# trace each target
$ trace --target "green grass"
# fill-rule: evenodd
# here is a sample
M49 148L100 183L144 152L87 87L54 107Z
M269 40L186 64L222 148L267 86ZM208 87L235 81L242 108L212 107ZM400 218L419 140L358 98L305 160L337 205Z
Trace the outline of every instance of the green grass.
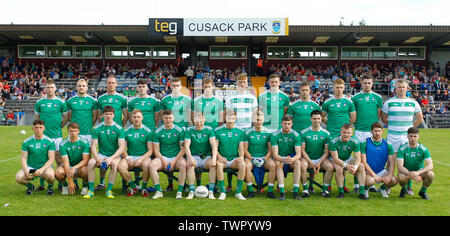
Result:
M31 196L25 196L25 187L15 183L15 175L21 167L20 160L21 141L33 134L30 127L0 127L0 215L143 215L192 216L216 215L221 216L264 216L285 215L289 216L308 215L349 215L353 216L368 215L450 215L450 204L448 187L450 183L450 155L447 149L450 138L450 129L435 129L421 130L421 142L429 148L434 162L435 181L428 191L431 201L424 201L417 194L422 184L413 183L413 188L416 194L415 196L408 196L404 199L397 198L401 187L394 187L389 199L384 199L377 193L371 193L369 201L358 200L356 194L346 194L345 199L336 199L337 191L335 182L333 177L333 187L332 198L326 199L320 197L318 193L314 194L308 199L297 201L291 200L292 174L288 176L286 183L287 192L287 200L283 202L265 198L265 193L247 201L242 201L235 199L230 192L225 201L204 199L182 200L175 200L175 192L165 194L164 198L156 200L145 199L139 196L129 198L121 194L120 184L121 178L117 177L113 190L116 198L112 200L106 199L103 191L98 192L93 199L83 199L80 195L72 196L62 196L59 191L55 191L55 196L49 197L45 195L45 191L35 193ZM163 189L167 186L167 178L161 173L161 185ZM353 186L353 178L347 174L347 186ZM28 133L24 136L18 134L20 129L25 129ZM207 183L207 175L203 173L203 184ZM235 177L232 186L237 186ZM321 183L321 175L317 180ZM321 192L317 187L315 192ZM244 195L247 190L244 186ZM9 206L5 207L8 202Z

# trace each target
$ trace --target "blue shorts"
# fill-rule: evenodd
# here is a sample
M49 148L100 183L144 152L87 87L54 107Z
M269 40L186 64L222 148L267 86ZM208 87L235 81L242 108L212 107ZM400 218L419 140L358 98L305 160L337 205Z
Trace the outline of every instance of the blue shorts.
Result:
M283 167L284 177L286 178L289 172L289 171L291 164L284 164ZM291 154L288 156L293 157L295 156L295 154Z

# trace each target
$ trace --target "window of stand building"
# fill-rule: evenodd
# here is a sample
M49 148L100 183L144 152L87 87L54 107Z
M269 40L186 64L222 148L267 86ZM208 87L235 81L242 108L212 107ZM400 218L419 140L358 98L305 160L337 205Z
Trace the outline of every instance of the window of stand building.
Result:
M334 46L316 46L315 49L315 59L337 59L338 57L338 47Z
M176 47L174 46L154 46L153 49L153 58L158 59L176 59Z
M341 59L363 59L367 60L368 58L369 52L369 48L367 47L351 47L343 46L341 49Z
M267 58L270 59L290 59L290 46L267 46Z
M415 60L425 60L425 56L426 48L424 47L399 47L398 50L398 59Z
M292 46L291 49L291 59L314 59L314 47L312 46Z
M101 58L102 54L101 50L101 46L75 46L75 58Z
M142 58L140 59L147 58L151 58L152 56L152 50L151 46L130 46L129 49L129 57L135 59Z
M379 60L395 60L397 55L397 48L395 47L370 47L370 59Z
M48 58L72 58L74 57L73 50L73 46L53 46L47 45L47 52Z
M128 46L105 46L105 54L106 58L112 58L110 59L119 58L128 58Z
M213 59L246 59L247 57L247 47L245 46L210 46L210 58Z
M45 45L19 45L18 48L18 54L19 58L45 58L46 56L46 54Z

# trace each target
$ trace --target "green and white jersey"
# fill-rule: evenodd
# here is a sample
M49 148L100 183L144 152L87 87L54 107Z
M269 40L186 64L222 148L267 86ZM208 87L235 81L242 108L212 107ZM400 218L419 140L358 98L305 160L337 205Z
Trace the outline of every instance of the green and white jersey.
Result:
M192 155L197 155L201 156L203 155L207 156L211 156L212 150L211 144L210 143L210 139L214 138L215 141L215 133L213 128L209 126L204 126L202 130L197 130L195 126L191 126L186 130L185 139L186 140L191 140L190 146L190 150Z
M118 125L122 127L123 122L122 118L122 110L127 109L127 98L121 94L120 94L116 92L114 95L109 95L106 93L102 95L98 98L98 109L102 115L104 107L108 105L113 107L115 111L114 114L115 112L114 122L118 124ZM102 120L103 122L103 117Z
M330 133L326 130L322 128L319 129L319 131L314 131L311 126L301 131L302 145L304 142L305 146L305 151L308 155L311 160L317 160L321 158L324 153L325 145L329 145L330 139Z
M44 135L52 139L58 138L62 138L62 133L61 122L64 114L68 113L67 107L67 103L63 100L57 97L53 99L49 99L45 97L38 100L35 104L35 114L39 115L40 119L44 121L45 128Z
M96 99L88 95L81 97L77 95L67 100L67 107L70 112L71 110L71 118L70 122L77 122L80 126L80 135L89 135L92 133L93 123L94 125L93 116L93 112L98 110L98 104Z
M288 109L286 114L287 114L293 117L293 129L299 133L303 130L311 126L311 112L315 110L317 110L321 111L320 106L315 102L311 100L304 102L300 99L290 105Z
M264 114L265 121L264 122L264 127L268 128L273 130L281 128L281 121L284 114L284 109L289 107L290 101L289 96L282 92L274 93L269 92L271 91L267 91L259 95L258 100L258 105L262 110Z
M388 134L392 135L403 136L407 136L407 130L411 127L413 127L413 122L415 114L419 113L421 110L420 106L415 100L410 98L400 99L395 96L387 100L383 105L382 112L388 115Z
M184 129L174 124L171 129L165 129L164 124L156 130L153 136L153 144L159 144L160 152L164 157L171 158L176 157L180 151L180 144L184 144L185 134Z
M355 125L355 130L366 132L371 132L371 125L379 120L378 113L378 109L381 109L383 105L383 101L382 96L374 92L366 93L362 91L353 96L351 100L353 101L357 113L357 117Z
M55 144L48 137L44 135L45 136L41 139L36 139L34 135L23 141L21 150L24 151L28 152L27 159L27 165L32 168L37 169L43 167L48 160L48 152L51 151L55 151Z
M270 142L270 138L271 134L270 131L263 127L261 131L257 132L253 126L245 131L245 137L244 142L248 143L248 151L252 157L265 157L268 151L268 145L266 145Z
M338 136L343 125L350 122L350 113L355 111L355 106L353 102L349 99L344 97L340 99L333 98L329 98L322 106L322 110L327 113L327 131L329 131L331 135L331 138Z
M60 143L60 148L59 148L61 156L62 157L68 157L70 165L72 167L78 164L82 161L83 157L83 154L90 154L90 146L88 140L85 139L79 136L77 140L73 143L70 141L70 137L64 140Z
M342 142L341 136L338 136L331 140L330 144L329 145L329 150L332 151L336 151L338 152L338 156L340 160L345 161L350 158L352 153L355 152L360 152L360 144L358 140L354 137L352 136L349 140L348 142Z
M220 112L224 112L224 105L223 101L216 98L217 97L206 98L202 95L193 100L192 107L191 106L192 111L197 112L202 112L205 116L205 126L209 126L213 128L213 129L217 128L219 124Z
M296 146L301 147L302 143L301 139L301 135L294 130L292 128L288 134L283 133L282 129L280 129L275 132L271 136L270 140L272 147L278 146L278 155L284 157L289 156L293 154L296 154L295 149Z
M133 97L128 103L128 111L131 117L131 114L134 109L138 109L142 111L143 115L143 123L146 127L151 129L155 129L155 113L159 112L160 110L160 101L157 99L149 96L145 98L135 97Z
M105 156L109 157L113 155L117 151L119 147L118 143L119 139L125 140L125 133L122 127L118 124L114 122L112 125L108 126L103 122L95 126L92 136L92 140L98 140L99 153Z
M141 156L145 154L148 150L148 148L147 144L152 142L153 135L153 131L149 128L142 124L140 129L136 129L132 126L131 126L125 130L125 140L127 143L127 154L130 156Z
M190 112L191 105L191 101L192 99L185 95L181 95L178 97L173 97L173 95L168 95L161 100L161 102L160 106L161 110L172 110L174 114L174 124L180 127L185 127L187 128L189 124L188 117L188 112Z
M239 94L237 90L236 93L232 95L226 99L226 109L232 109L236 111L237 117L236 121L235 126L241 129L246 129L252 126L252 122L253 110L258 108L258 104L256 96L251 93L247 91L243 94Z
M429 158L431 158L431 156L429 150L422 144L420 142L416 148L412 148L409 146L409 142L405 142L407 143L402 144L399 149L397 155L397 159L404 159L404 163L403 166L409 171L417 171L423 168L424 168L424 161Z
M230 161L238 157L239 157L239 144L244 141L245 132L239 128L236 127L236 126L231 129L228 129L225 124L215 129L216 140L220 141L219 142L218 151L220 155L221 155L229 161Z

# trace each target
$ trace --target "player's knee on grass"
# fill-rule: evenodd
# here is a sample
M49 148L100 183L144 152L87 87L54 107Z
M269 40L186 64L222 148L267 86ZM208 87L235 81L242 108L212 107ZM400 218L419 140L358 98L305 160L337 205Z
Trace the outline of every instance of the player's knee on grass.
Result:
M25 185L29 182L28 181L25 174L23 170L21 170L17 172L16 177L16 182L19 184Z

